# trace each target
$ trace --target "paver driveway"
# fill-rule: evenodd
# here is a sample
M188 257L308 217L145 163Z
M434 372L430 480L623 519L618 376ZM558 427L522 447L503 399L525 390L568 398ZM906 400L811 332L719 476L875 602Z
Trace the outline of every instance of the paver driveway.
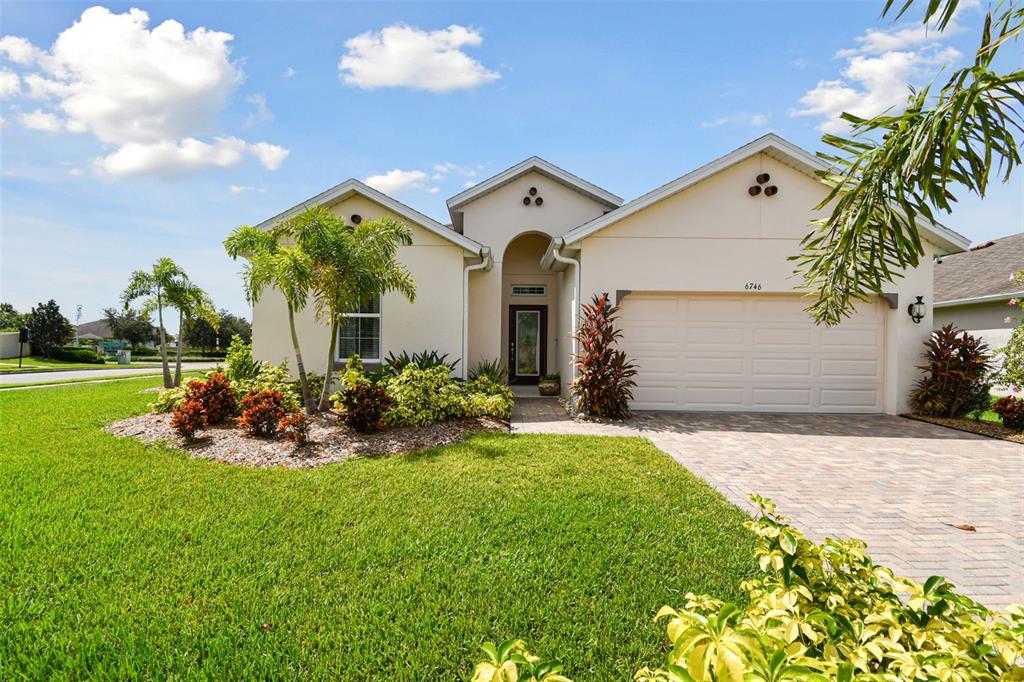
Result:
M773 498L782 513L816 541L827 535L865 539L873 558L902 575L921 580L936 574L947 576L967 594L994 608L1024 602L1024 447L894 416L781 415L643 412L621 425L572 422L554 400L520 399L513 417L513 431L521 432L643 436L718 489L735 504L750 510L747 494L752 491ZM951 526L966 523L978 528L969 533Z

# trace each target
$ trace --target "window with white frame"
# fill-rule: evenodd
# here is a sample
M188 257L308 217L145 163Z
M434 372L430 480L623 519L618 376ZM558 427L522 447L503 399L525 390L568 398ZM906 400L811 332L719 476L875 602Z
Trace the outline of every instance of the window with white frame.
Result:
M357 353L363 362L379 362L381 358L381 300L378 296L367 301L356 309L347 313L343 322L339 325L337 346L339 360L346 360L351 356Z
M546 285L512 285L511 292L511 296L538 296L542 297L546 295Z

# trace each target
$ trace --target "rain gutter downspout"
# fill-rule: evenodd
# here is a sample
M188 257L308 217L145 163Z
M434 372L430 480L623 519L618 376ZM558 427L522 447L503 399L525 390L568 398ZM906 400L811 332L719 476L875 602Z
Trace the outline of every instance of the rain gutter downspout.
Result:
M477 263L464 266L463 283L462 337L462 345L461 378L464 380L468 378L468 338L469 332L468 328L469 320L469 276L470 272L483 269L488 271L492 264L491 256L489 247L483 247L479 254L481 260Z
M572 356L571 360L572 380L575 381L576 375L576 359L578 348L576 336L579 326L580 293L581 283L580 262L576 259L562 255L559 250L565 247L565 239L560 237L552 250L552 256L555 261L573 266L574 270L574 291L571 312L571 326L572 330L571 345Z

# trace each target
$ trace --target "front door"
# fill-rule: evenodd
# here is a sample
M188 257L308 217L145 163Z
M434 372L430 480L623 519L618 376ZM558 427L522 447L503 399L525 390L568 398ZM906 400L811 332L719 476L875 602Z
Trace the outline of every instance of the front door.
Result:
M511 305L509 309L509 384L536 384L542 375L546 373L547 305Z

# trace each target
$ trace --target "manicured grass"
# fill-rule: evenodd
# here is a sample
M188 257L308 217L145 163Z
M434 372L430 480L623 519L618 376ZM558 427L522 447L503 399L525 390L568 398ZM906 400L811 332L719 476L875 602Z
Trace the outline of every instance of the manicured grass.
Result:
M44 375L32 381L18 383L0 384L0 391L9 389L36 386L56 386L66 384L103 382L114 381L127 381L141 379L147 379L157 376L161 376L160 372L143 374L133 374L126 376L109 376L76 378L70 379L46 380ZM200 376L204 373L197 370L182 372L183 379L195 376Z
M124 367L113 362L108 362L104 364L97 364L58 360L36 357L24 357L19 368L18 358L7 358L0 360L0 373L21 372L49 370L105 369ZM154 364L149 362L143 363L132 363L132 367L137 366L145 367Z
M753 574L753 539L741 525L745 515L644 440L485 434L459 445L402 456L356 460L312 470L254 470L190 459L181 451L112 437L100 425L142 411L153 395L139 395L144 380L0 393L0 679L110 678L327 678L351 680L450 680L467 678L482 641L522 636L540 654L560 658L575 681L625 679L641 664L663 662L666 636L651 618L664 603L680 605L689 591L737 599L739 581Z

